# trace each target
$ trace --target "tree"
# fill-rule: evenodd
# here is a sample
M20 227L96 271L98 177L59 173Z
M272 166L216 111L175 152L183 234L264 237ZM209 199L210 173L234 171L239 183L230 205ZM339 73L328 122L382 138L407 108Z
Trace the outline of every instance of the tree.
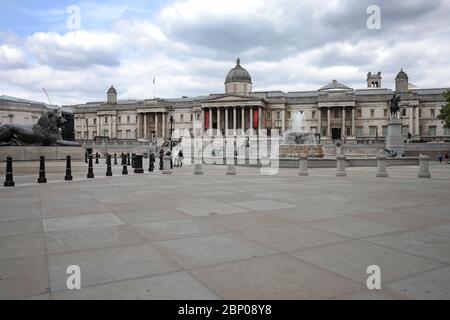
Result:
M440 111L439 115L436 117L440 120L441 120L445 128L450 128L450 90L448 91L446 91L445 96L446 103L442 108Z

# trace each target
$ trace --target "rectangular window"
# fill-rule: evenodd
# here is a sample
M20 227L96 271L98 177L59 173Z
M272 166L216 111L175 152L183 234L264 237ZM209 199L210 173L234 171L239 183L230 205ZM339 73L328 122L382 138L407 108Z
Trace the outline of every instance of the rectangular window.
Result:
M385 108L383 112L385 118L388 117L388 109Z
M370 116L373 118L375 115L375 109L371 109L370 112Z
M122 139L122 132L123 131L119 130L117 132L117 137L118 139Z
M322 136L327 136L327 128L326 127L322 127Z
M316 115L316 111L312 111L311 117L313 118L311 119L315 119Z
M406 117L406 109L402 109L402 116L405 117Z
M275 114L277 115L276 119L279 120L281 118L281 114L282 113L278 112Z
M373 136L371 137L377 136L377 127L375 126L369 126L369 136Z
M409 126L402 126L402 135L407 135L409 131Z
M363 136L363 127L357 127L355 128L356 132L356 136L360 136L359 137Z
M96 125L96 120L98 119L94 118L93 121L94 125Z
M444 128L444 135L448 136L449 134L450 136L450 128Z
M191 112L190 117L190 121L193 121L193 114Z
M362 118L362 110L361 109L357 109L357 118Z
M387 126L383 126L382 128L383 132L383 136L387 136L387 132L388 128Z
M184 120L184 116L182 113L180 116L180 122L183 122Z
M287 111L287 118L288 120L291 119L291 112L289 111Z
M104 119L104 123L107 124L108 124L108 117L105 117Z
M120 125L121 121L121 116L119 116L118 118L118 122Z
M131 138L131 130L126 130L126 138L129 139Z
M351 136L351 127L346 127L346 136Z
M271 120L271 112L269 111L270 112L266 112L266 120Z
M130 123L131 119L131 117L129 116L127 116L127 123ZM128 137L127 136L127 138L128 138Z
M435 118L435 109L430 109L430 114L431 118Z
M428 135L431 136L436 136L436 126L429 126L429 128Z
M334 112L334 118L339 118L339 111L337 110L335 111Z

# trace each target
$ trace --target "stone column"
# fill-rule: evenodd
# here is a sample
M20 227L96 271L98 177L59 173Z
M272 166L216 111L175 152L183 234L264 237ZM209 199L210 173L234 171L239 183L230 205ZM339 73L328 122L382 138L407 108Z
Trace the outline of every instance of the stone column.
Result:
M228 136L228 123L229 125L228 119L229 121L228 116L228 111L229 111L227 107L224 108L225 116L225 136Z
M409 116L409 125L408 132L412 134L411 135L415 132L413 131L414 127L414 106L411 105L409 109L410 109Z
M244 107L241 107L241 123L242 131L242 135L244 135L245 131L245 112Z
M321 137L322 135L322 115L321 117L322 112L320 108L318 108L318 130Z
M111 115L107 118L109 118L108 129L108 135L111 140L112 136L112 117Z
M285 131L285 111L283 108L282 113L282 133L286 132Z
M327 112L327 136L330 137L331 137L331 109L332 108L328 107Z
M136 140L137 139L141 137L141 115L142 114L138 113L136 115L137 132Z
M78 118L82 120L81 123L81 138L83 141L84 137L84 128L85 118Z
M216 115L217 113L217 130L216 135L217 135L221 134L220 123L220 113L221 109L219 106L217 109Z
M196 123L197 113L195 110L192 115L193 119L193 135L195 138L196 134Z
M209 120L208 129L210 133L211 136L212 134L212 109L210 106L209 111Z
M250 121L249 119L250 124L249 129L250 129L249 134L250 135L254 134L253 133L253 107L250 107L249 110L249 117Z
M165 113L162 113L162 137L165 138L166 136L166 126Z
M101 118L99 115L97 118L97 135L100 136L101 134Z
M260 106L258 109L258 130L262 129L262 109Z
M205 123L205 112L203 108L201 110L201 115L200 119L201 123L200 129L201 127L201 135L202 137L204 133Z
M236 134L236 123L237 125L236 118L236 107L233 107L233 136L237 135Z
M355 136L356 132L355 134L355 107L352 107L352 117L351 122L352 128L351 132L352 136Z
M144 126L144 135L143 135L146 140L148 138L147 127L147 115L145 112L143 115L144 120L143 118Z
M419 112L419 108L420 108L418 104L415 109L416 109L416 134L419 135L420 135L420 131L419 118L420 113Z
M155 118L155 138L158 137L158 113L156 113L154 114Z
M346 117L345 113L346 109L344 106L342 109L342 130L341 137L345 137L346 135L346 128L345 123Z

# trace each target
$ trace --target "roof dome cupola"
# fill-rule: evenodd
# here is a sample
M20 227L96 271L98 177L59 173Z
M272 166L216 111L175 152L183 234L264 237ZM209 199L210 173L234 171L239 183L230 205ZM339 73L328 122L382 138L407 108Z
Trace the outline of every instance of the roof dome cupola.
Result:
M236 93L243 94L249 94L252 89L252 82L251 77L249 73L245 68L241 67L239 58L237 58L236 65L234 68L229 71L226 77L225 84L225 92L228 94Z
M398 92L407 92L408 90L408 85L409 79L407 74L401 69L399 73L397 75L395 79L395 91Z
M107 103L110 104L117 104L117 92L115 88L114 88L112 84L111 86L107 92Z

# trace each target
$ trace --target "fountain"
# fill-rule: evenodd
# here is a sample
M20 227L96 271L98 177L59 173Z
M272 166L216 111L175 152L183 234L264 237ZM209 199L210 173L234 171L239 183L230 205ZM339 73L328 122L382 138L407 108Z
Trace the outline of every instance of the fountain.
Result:
M303 156L319 158L323 158L324 152L322 145L319 144L319 134L311 131L306 124L305 117L303 112L297 111L294 115L290 127L283 135L280 145L280 157L293 157L298 158L299 156Z

